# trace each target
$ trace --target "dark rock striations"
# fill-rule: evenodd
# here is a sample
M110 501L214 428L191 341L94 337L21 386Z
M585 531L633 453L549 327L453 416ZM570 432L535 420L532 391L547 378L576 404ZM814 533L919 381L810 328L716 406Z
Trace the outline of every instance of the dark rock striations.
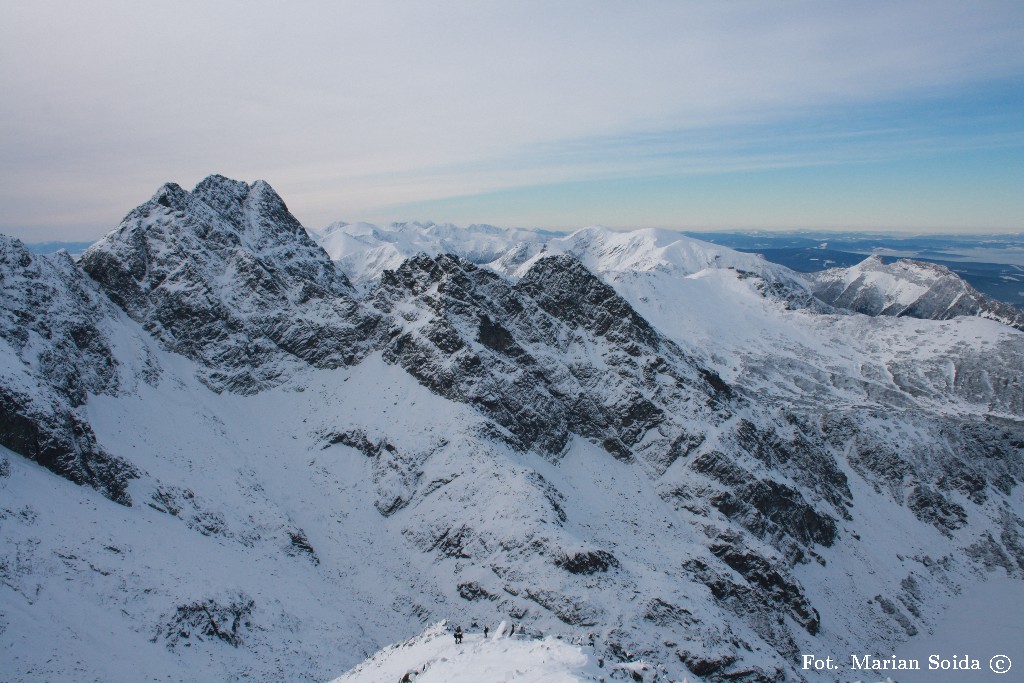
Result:
M694 443L687 426L695 421L711 424L722 420L717 401L729 388L713 382L713 374L658 334L620 297L574 259L562 256L542 259L516 284L455 256L420 256L407 260L398 270L385 272L369 300L391 320L383 357L402 366L430 389L450 399L472 404L507 430L518 449L538 449L556 456L565 448L571 433L594 440L615 456L627 461L640 454L655 468L665 469L675 444Z
M5 361L0 368L0 444L77 483L91 486L117 502L130 505L127 483L139 473L127 462L104 451L81 409L89 394L113 394L119 389L118 365L103 323L116 315L116 310L78 269L64 251L51 257L32 255L20 242L0 235L0 345Z

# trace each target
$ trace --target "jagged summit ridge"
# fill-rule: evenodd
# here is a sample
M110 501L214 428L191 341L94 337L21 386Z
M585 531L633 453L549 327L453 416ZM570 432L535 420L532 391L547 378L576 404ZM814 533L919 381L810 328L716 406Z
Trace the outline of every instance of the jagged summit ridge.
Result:
M120 307L173 350L195 360L205 381L212 387L252 393L282 380L296 363L330 367L352 363L366 352L367 327L373 328L373 316L364 312L353 298L348 281L290 213L278 195L263 180L248 184L210 175L190 193L171 183L160 188L152 199L131 212L117 228L83 254L80 265Z
M420 256L409 259L398 270L385 272L369 300L392 320L383 357L402 366L434 391L449 398L474 404L511 432L519 448L536 448L556 454L562 451L573 433L597 440L617 456L628 460L643 437L647 451L660 453L660 467L666 467L673 442L687 444L696 439L679 420L683 405L691 420L714 422L715 407L728 390L712 373L661 336L622 299L574 259L562 256L539 260L516 285L457 256ZM662 434L656 437L650 431L659 424Z
M192 195L214 209L242 231L248 239L251 247L257 250L292 246L297 242L308 248L307 234L300 222L291 214L283 200L266 181L256 180L252 184L231 180L219 175L212 175L199 182Z

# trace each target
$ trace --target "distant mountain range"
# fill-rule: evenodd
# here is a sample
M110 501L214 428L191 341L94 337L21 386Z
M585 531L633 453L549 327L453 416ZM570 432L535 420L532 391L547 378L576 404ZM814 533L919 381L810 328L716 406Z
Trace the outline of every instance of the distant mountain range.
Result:
M768 260L802 272L812 272L835 267L848 267L861 262L868 255L878 255L886 262L907 258L944 266L961 277L977 290L990 297L1024 309L1024 234L954 236L943 235L923 236L900 236L864 233L808 233L748 232L706 233L686 232L689 236L743 251L760 254Z
M886 264L903 257L947 267L984 295L1024 310L1024 234L904 236L871 233L745 232L702 232L682 231L684 235L744 252L760 254L767 260L799 272L814 272L831 268L853 266L863 261L866 256L878 255ZM25 244L32 253L47 254L63 249L76 256L84 252L92 242L46 242ZM512 233L555 236L563 233L513 229ZM324 234L335 233L335 240L346 239L335 225L324 229ZM324 245L330 250L332 246L331 238L325 238ZM379 229L368 224L357 224L368 230ZM492 228L500 234L502 229Z

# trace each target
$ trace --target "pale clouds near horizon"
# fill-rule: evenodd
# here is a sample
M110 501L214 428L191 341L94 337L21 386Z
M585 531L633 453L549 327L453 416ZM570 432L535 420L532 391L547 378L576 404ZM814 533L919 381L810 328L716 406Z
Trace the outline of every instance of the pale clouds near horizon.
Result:
M623 158L600 141L732 125L783 122L822 110L909 98L1024 74L1024 11L1020 2L750 2L708 3L532 2L46 2L7 2L0 11L0 226L111 225L165 180L190 185L211 172L272 182L304 222L316 226L340 217L381 218L391 206L515 187L644 172L646 158ZM583 155L550 153L574 145L588 147Z

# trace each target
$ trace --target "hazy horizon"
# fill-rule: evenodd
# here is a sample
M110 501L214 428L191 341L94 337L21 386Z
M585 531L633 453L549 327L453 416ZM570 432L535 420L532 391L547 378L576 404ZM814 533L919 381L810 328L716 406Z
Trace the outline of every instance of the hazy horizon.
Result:
M655 229L688 234L755 236L763 234L769 238L800 237L811 239L837 237L849 237L909 240L914 239L933 239L941 240L960 239L976 241L1002 237L1024 239L1024 230L993 231L987 232L955 232L842 228L779 228L765 227L743 228L699 228L652 226L620 227L596 224L565 228L521 225L498 225L488 222L461 224L441 220L419 219L396 220L383 223L373 223L366 221L340 219L321 226L302 225L308 230L318 234L335 223L353 224L366 223L385 229L396 224L449 225L462 229L485 225L501 229L522 230L568 234L588 228L602 228L624 232ZM117 229L116 224L100 234L72 239L30 239L17 237L30 246L51 244L91 244L101 239L109 232Z
M463 223L425 218L408 218L377 222L342 218L320 225L310 225L298 218L306 229L317 233L336 223L367 223L383 229L395 224L414 223L425 225L452 225L458 228L486 225L502 229L538 231L569 234L586 228L597 227L624 232L654 229L680 233L753 235L764 234L771 237L801 236L810 238L839 236L876 237L883 239L907 239L920 238L984 240L988 238L1011 237L1024 239L1024 229L974 231L953 228L948 230L863 228L849 227L794 228L769 226L755 227L673 227L660 225L640 226L615 226L598 223L566 227L523 225L498 225L489 221ZM92 235L83 230L68 238L36 238L31 234L26 236L0 230L0 234L15 237L30 245L49 244L70 244L93 243L101 239L108 233L117 229L118 224L113 224Z

